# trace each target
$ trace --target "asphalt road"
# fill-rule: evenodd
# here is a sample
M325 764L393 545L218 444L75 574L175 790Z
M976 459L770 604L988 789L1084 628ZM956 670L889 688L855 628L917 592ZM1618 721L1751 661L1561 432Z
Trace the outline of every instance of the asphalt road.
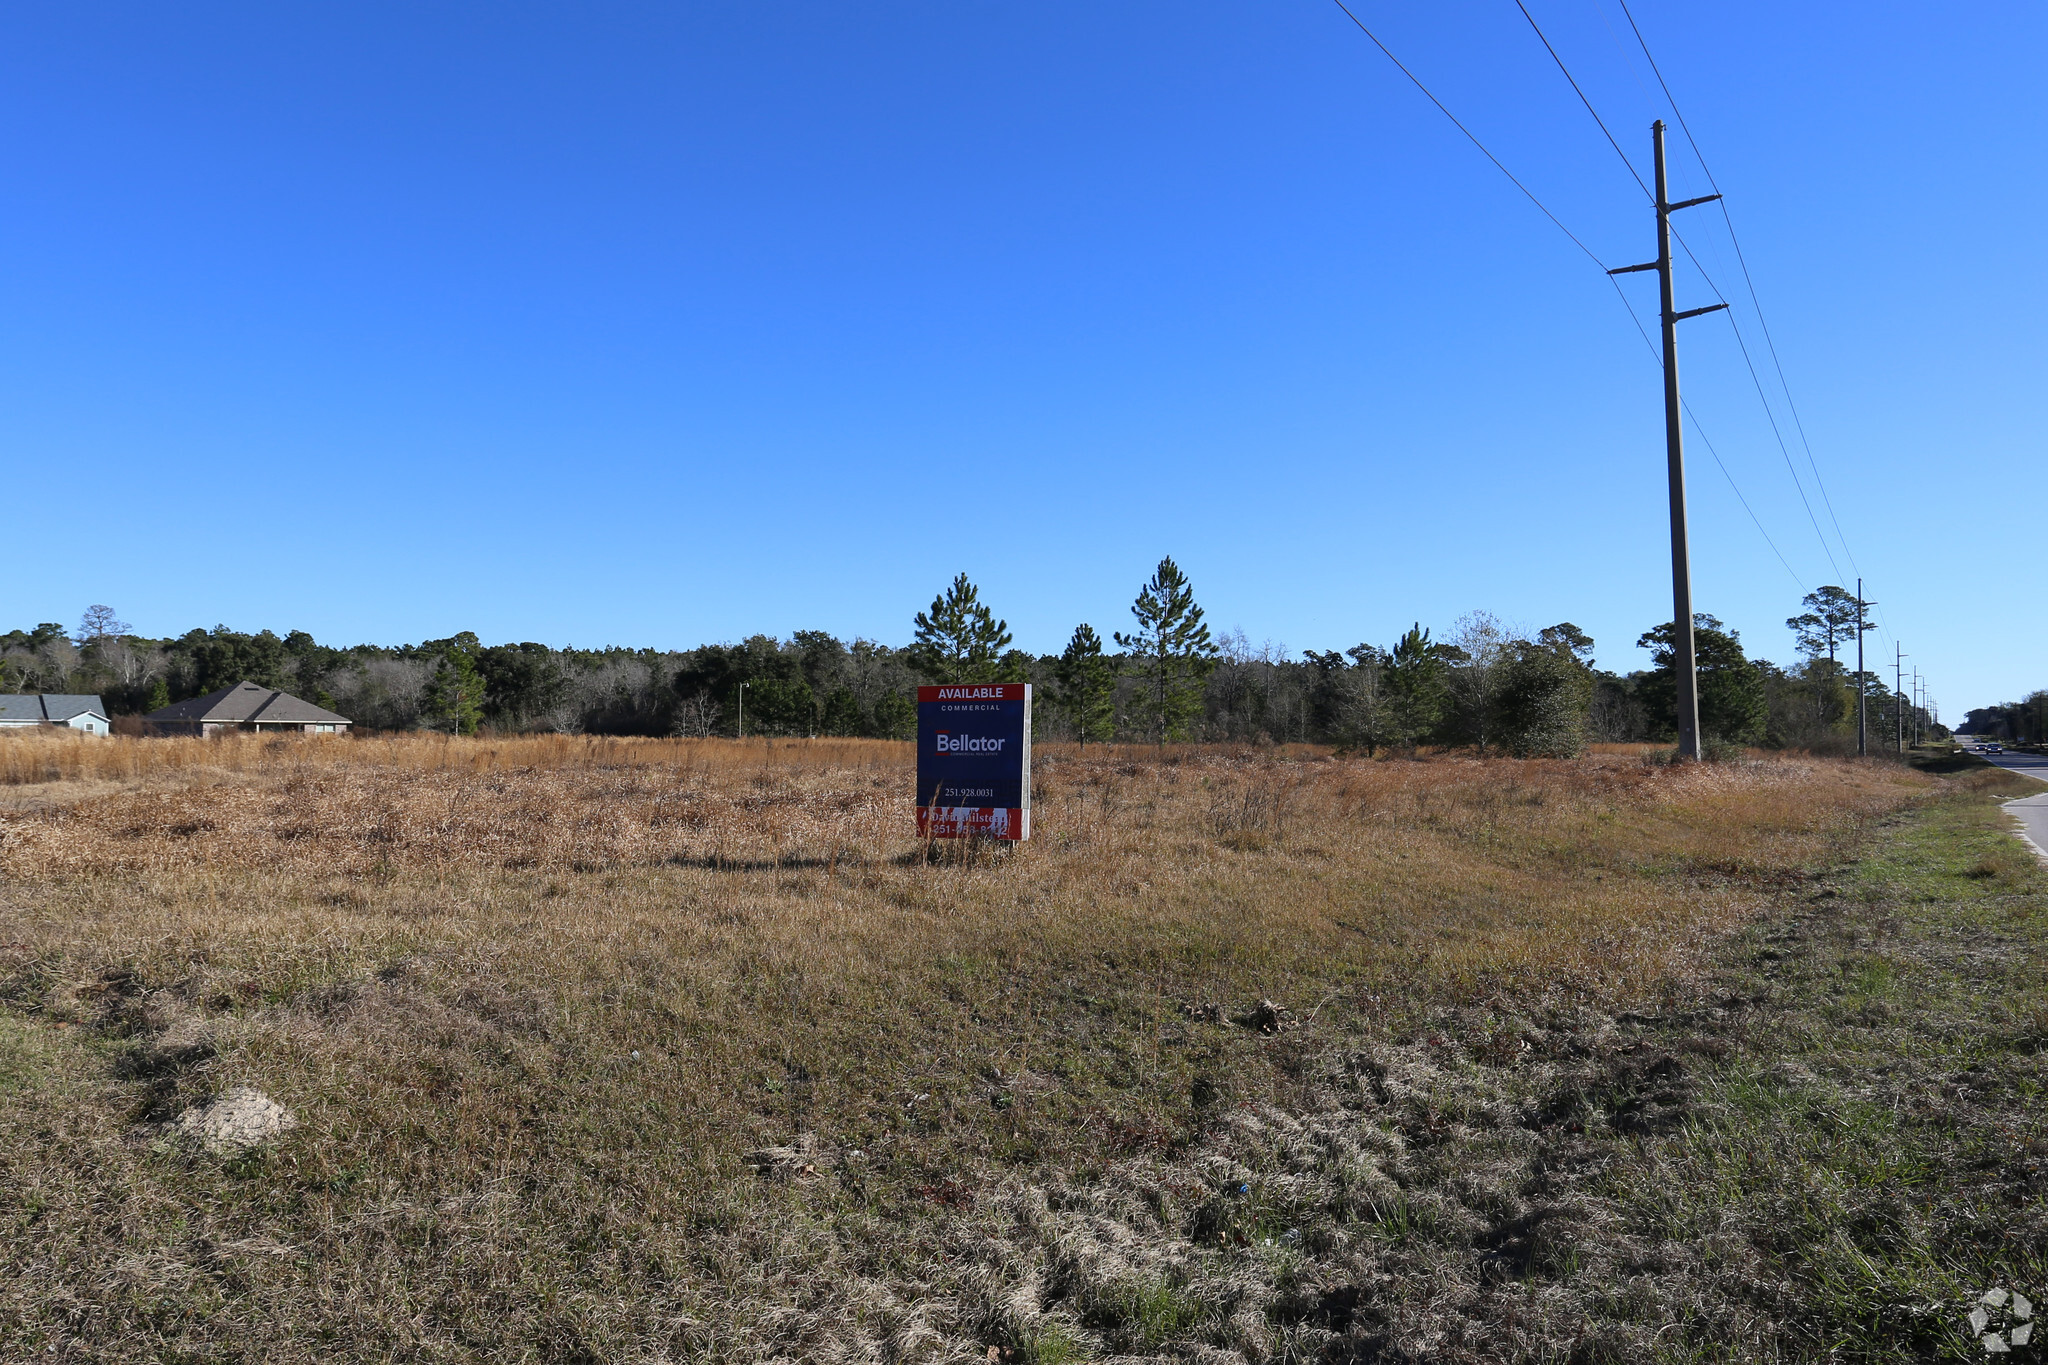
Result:
M2005 803L2005 809L2017 819L2038 853L2048 860L2048 791ZM2048 784L2048 756L2023 753L1983 753L1973 747L1972 751L1985 761Z

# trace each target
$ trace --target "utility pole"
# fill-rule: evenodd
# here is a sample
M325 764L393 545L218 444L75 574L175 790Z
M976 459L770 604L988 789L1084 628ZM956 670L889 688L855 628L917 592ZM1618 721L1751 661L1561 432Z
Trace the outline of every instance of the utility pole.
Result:
M1681 421L1676 345L1676 322L1728 307L1725 303L1679 312L1674 307L1669 215L1675 211L1721 199L1718 193L1675 203L1668 203L1663 121L1652 124L1655 171L1655 205L1658 255L1654 262L1618 268L1610 275L1655 270L1659 277L1674 603L1673 659L1677 685L1677 723L1680 759L1699 759L1700 741Z
M1858 687L1857 710L1857 753L1859 757L1866 757L1867 680L1865 676L1864 643L1865 626L1864 621L1865 606L1862 580L1859 576L1857 580L1857 665Z
M1905 699L1903 693L1902 645L1895 642L1895 722L1896 732L1895 747L1900 754L1904 753L1905 711Z
M744 693L747 686L747 682L741 682L738 687L738 710L737 737L743 741L744 735Z

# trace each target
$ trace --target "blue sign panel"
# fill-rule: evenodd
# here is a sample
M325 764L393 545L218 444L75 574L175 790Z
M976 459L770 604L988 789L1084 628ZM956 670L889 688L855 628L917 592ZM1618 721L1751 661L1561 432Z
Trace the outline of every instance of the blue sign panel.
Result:
M1030 838L1030 684L976 684L920 687L918 697L917 807L919 837L987 837L1016 840Z

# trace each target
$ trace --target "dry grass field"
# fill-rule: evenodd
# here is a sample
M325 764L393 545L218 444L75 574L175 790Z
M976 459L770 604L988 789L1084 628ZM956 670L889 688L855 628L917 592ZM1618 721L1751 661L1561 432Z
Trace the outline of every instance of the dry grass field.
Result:
M1338 760L1318 751L1040 749L1033 843L1010 850L916 843L905 745L869 742L233 737L217 741L0 738L0 1219L7 1220L0 1358L86 1360L1227 1360L1563 1358L1610 1340L1609 1358L1649 1358L1672 1343L1525 1246L1557 1142L1641 1142L1677 1084L1616 1031L1682 1011L1712 987L1717 951L1859 858L1881 830L1948 795L1943 780L1896 767L1793 757L1680 768L1628 751L1570 761ZM174 1137L172 1118L233 1086L255 1086L293 1111L297 1129L245 1157L211 1158ZM1997 888L2034 874L2002 863L1970 885Z

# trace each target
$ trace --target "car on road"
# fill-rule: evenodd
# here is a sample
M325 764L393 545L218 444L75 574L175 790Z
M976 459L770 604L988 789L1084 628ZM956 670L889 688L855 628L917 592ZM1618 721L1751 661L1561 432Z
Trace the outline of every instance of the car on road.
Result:
M1998 744L1993 743L1979 746L1979 753L1988 754L2003 753L2003 746Z

